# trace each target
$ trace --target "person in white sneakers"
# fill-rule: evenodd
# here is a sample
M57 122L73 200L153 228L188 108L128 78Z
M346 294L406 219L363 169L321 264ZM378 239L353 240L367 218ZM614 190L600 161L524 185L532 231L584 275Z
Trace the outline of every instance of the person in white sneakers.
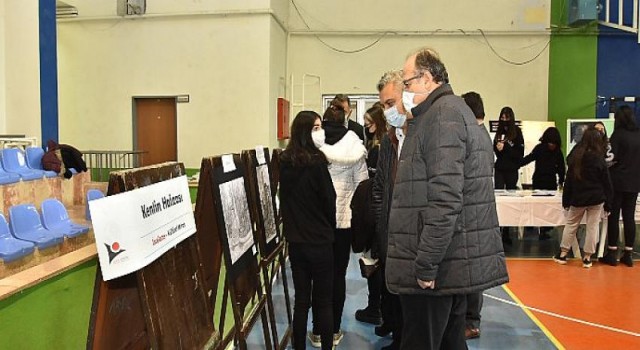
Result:
M336 222L335 237L333 246L334 266L333 297L333 321L334 345L338 345L344 336L341 330L341 321L346 294L346 273L350 257L352 236L351 227L351 214L350 203L358 183L368 178L367 166L365 159L367 153L362 141L356 134L345 127L345 110L339 101L333 100L323 115L323 128L325 132L325 145L320 148L329 161L329 170L336 193ZM313 323L314 331L308 335L314 347L318 343L314 341L320 339L317 337L316 322Z

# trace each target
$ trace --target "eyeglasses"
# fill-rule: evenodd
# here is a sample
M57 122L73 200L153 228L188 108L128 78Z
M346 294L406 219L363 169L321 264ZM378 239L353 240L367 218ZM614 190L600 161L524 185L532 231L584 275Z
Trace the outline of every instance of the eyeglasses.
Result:
M424 74L425 73L419 73L412 77L402 81L403 84L405 88L408 88L410 86L410 82L413 80L421 78Z

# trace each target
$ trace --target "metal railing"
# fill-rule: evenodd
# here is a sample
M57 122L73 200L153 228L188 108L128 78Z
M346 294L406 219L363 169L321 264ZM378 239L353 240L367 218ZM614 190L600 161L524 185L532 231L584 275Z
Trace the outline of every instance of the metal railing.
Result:
M91 172L93 181L108 181L109 171L113 170L128 169L138 167L142 164L142 157L147 151L140 150L122 151L110 151L89 150L85 151L82 151L84 161Z

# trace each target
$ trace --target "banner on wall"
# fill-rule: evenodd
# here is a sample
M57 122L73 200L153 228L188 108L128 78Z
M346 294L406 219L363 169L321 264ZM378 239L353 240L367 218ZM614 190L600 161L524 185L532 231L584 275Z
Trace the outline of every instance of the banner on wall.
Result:
M105 281L113 279L136 271L148 265L167 251L196 232L195 224L186 175L176 178L108 197L90 201L89 204L101 270Z

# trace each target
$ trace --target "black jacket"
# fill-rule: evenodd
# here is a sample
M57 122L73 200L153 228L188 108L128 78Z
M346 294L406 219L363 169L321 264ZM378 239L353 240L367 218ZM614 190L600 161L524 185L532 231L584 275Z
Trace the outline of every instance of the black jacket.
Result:
M614 158L613 160L614 164L609 168L614 190L622 192L640 192L640 130L631 131L621 128L617 128L613 133L610 140L612 151Z
M602 154L595 154L592 152L585 152L582 163L581 180L576 179L574 174L575 170L574 162L575 152L572 152L568 159L569 166L563 192L562 201L563 207L567 208L571 206L578 207L590 206L604 203L605 210L608 211L612 196L612 187L606 163Z
M494 151L496 155L495 169L499 171L513 171L519 169L524 153L524 141L522 132L520 128L516 126L517 134L514 140L504 142L504 147L502 151L498 151L496 145L498 142L497 136L493 141Z
M348 121L348 125L347 129L355 132L358 137L364 142L365 141L364 130L364 126L350 119Z
M375 219L375 233L371 247L371 253L374 258L386 259L388 236L388 221L394 184L396 170L398 151L398 141L395 135L395 128L392 127L383 137L380 144L377 165L373 181L372 196L372 209Z
M462 98L453 95L450 85L444 84L433 91L425 100L412 110L415 123L406 136L398 163L389 216L389 231L385 278L390 291L398 294L458 295L478 292L508 282L506 263L498 223L493 184L493 156L491 140L485 130L478 125L474 115ZM416 280L435 281L435 289L421 289Z
M283 160L280 166L280 188L279 192L284 236L289 242L319 244L325 244L334 242L334 229L336 225L336 194L326 165L318 163L304 167L295 167Z
M565 175L565 166L564 157L561 150L557 148L553 151L549 150L547 144L541 144L536 145L530 154L523 158L521 165L524 166L535 160L535 168L532 180L533 189L550 190L557 190L558 184L562 185L564 183Z

